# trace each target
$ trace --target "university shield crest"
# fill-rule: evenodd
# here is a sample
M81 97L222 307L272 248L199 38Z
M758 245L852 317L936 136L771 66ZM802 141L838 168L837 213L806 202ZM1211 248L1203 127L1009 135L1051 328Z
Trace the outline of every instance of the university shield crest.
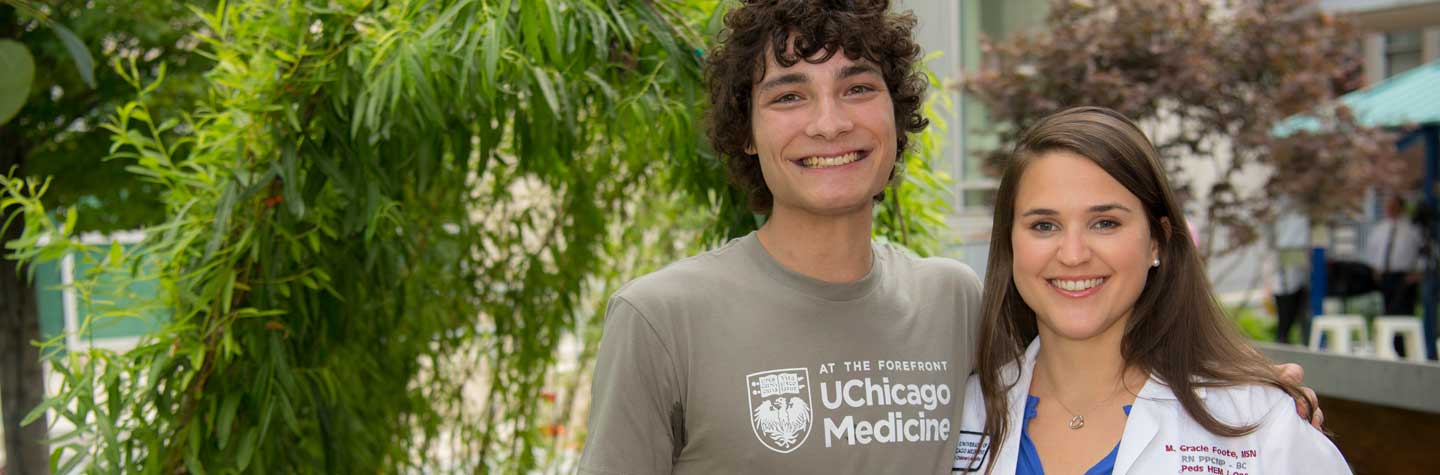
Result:
M789 453L802 446L811 431L813 415L811 404L811 395L807 368L789 368L753 373L746 376L746 383L749 405L749 418L755 435L764 446L779 453Z

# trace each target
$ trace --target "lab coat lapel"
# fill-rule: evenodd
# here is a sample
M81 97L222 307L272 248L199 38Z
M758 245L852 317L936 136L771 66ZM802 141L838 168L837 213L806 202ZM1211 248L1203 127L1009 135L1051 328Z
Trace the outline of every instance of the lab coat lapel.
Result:
M1008 417L1009 423L1007 433L993 473L1002 474L1015 473L1018 459L1019 444L1024 424L1024 409L1030 386L1040 342L1037 337L1030 344L1018 368L1012 365L1005 368L1003 381L1013 381L1017 382L1009 390L1007 396ZM1017 368L1020 374L1015 374Z
M1138 458L1154 440L1159 428L1158 412L1157 402L1153 399L1147 399L1146 394L1148 389L1154 386L1158 386L1153 379L1147 381L1145 387L1132 405L1121 439L1112 474L1117 475L1127 474ZM1168 393L1168 389L1161 389Z
M1154 443L1162 422L1162 417L1174 417L1174 411L1162 405L1167 401L1173 401L1177 399L1170 387L1151 375L1139 393L1130 411L1117 454L1112 474L1119 475L1127 474L1141 455ZM1194 389L1198 397L1204 399L1206 395L1206 388L1198 387Z

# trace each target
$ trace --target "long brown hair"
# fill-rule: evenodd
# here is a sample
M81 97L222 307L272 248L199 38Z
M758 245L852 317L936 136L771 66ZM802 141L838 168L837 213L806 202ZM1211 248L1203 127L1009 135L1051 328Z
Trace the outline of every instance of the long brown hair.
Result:
M1231 438L1253 432L1259 424L1230 426L1211 415L1193 390L1198 387L1219 387L1246 384L1265 384L1279 388L1306 404L1306 414L1314 412L1298 386L1280 380L1267 359L1248 345L1225 315L1215 297L1181 209L1173 193L1151 142L1135 124L1114 110L1097 107L1081 107L1064 110L1040 120L1021 137L1003 173L997 195L982 306L982 318L976 360L985 406L985 433L1002 444L1009 429L1007 392L1019 381L1002 381L1001 369L1008 364L1021 362L1026 345L1039 335L1034 311L1022 300L1013 278L1014 250L1011 235L1018 181L1030 163L1049 152L1068 151L1092 161L1139 199L1153 236L1159 244L1160 266L1151 268L1145 286L1138 297L1122 338L1121 353L1126 368L1142 369L1171 387L1184 410L1208 432ZM992 468L1000 450L991 450L989 461Z

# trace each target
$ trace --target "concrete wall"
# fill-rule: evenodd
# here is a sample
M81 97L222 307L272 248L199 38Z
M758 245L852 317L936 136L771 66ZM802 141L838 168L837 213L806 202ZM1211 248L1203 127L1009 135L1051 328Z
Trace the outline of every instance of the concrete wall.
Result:
M1254 344L1274 361L1300 364L1305 369L1305 383L1321 395L1374 404L1431 413L1440 414L1440 365L1380 360L1371 358L1320 353L1294 346L1263 343Z

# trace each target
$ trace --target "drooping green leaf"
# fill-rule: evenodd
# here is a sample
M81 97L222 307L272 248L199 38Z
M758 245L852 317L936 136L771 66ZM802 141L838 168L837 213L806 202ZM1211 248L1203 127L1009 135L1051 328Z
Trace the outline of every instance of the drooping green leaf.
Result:
M94 60L84 42L70 30L61 24L53 22L47 25L61 39L83 81L89 86L93 88L97 85L94 73Z
M21 421L21 426L25 426L39 419L47 411L56 407L64 401L60 399L47 399L37 406L28 413L25 416Z
M22 44L13 40L5 39L0 39L0 70L6 73L0 76L0 124L4 124L14 117L25 103L29 95L31 84L34 78L34 60L26 47Z

